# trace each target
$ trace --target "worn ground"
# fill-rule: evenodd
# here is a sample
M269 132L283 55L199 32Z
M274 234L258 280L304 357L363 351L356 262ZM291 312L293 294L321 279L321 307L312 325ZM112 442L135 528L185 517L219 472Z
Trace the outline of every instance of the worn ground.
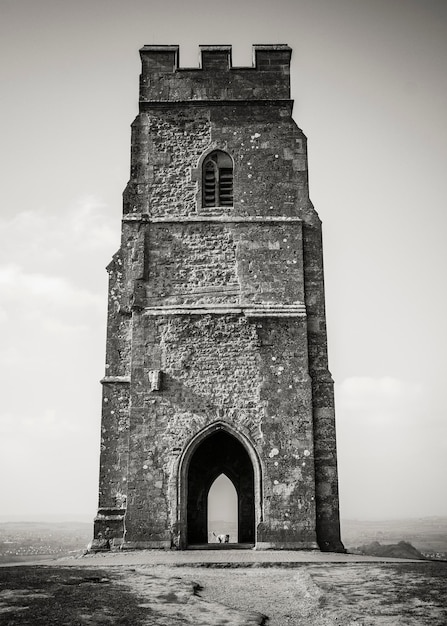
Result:
M8 566L0 568L0 625L64 625L71 626L111 624L139 626L177 626L191 624L198 626L246 626L260 624L271 626L415 626L419 625L442 626L447 625L447 563L433 562L385 561L321 554L278 560L270 553L246 556L234 554L227 561L224 553L209 553L201 559L193 554L176 558L169 552L164 559L151 553L137 553L122 555L97 555L33 565Z

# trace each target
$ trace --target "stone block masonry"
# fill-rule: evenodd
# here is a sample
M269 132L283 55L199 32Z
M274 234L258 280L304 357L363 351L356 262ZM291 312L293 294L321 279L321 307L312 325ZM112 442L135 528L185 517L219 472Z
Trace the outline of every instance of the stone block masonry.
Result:
M308 196L306 138L293 119L289 80L291 49L286 45L254 46L254 65L250 68L232 68L230 46L201 46L201 69L178 68L178 46L144 46L141 50L140 111L132 126L131 177L124 193L121 246L109 266L109 303L106 368L103 384L103 401L99 506L94 533L106 532L114 544L126 548L184 548L207 542L207 497L214 480L223 473L232 481L238 497L238 540L258 548L344 550L340 541L333 388L328 366L320 221Z

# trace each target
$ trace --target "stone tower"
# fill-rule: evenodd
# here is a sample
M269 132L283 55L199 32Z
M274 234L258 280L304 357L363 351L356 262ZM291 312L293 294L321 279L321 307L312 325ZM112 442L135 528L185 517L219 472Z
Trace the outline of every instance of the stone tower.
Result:
M262 548L344 551L340 539L333 389L333 381L328 370L322 254L321 223L309 199L305 137L292 118L289 77L291 50L287 45L255 45L253 67L232 68L231 46L201 46L201 69L178 68L178 46L145 46L140 50L142 65L138 115L132 126L131 177L124 194L121 246L108 268L110 278L106 370L103 382L103 399L99 507L95 523L96 536L107 528L115 544L127 548L182 548L207 542L207 496L213 481L223 473L234 483L238 502L238 541Z

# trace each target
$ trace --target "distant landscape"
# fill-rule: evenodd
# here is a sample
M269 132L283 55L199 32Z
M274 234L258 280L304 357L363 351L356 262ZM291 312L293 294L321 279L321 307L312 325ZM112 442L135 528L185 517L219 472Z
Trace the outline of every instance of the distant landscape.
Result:
M92 539L93 523L79 522L2 522L0 526L0 564L15 562L62 557L72 553L81 553Z
M209 543L217 543L218 541L216 536L222 534L229 534L229 543L237 543L238 539L237 532L237 525L233 523L224 521L209 521L209 525L208 540Z
M71 554L82 554L92 537L93 523L81 522L0 522L0 564L61 557ZM416 548L427 558L447 560L447 517L429 517L415 519L375 521L342 520L342 539L345 547L353 551L358 547L377 542L383 545L407 542ZM212 534L229 534L231 543L237 542L237 530L234 524L221 521L210 522L209 543L216 543L218 539Z
M447 517L442 516L394 520L366 521L342 520L341 527L342 540L347 549L356 547L375 542L382 544L395 544L403 541L408 542L428 558L447 559Z

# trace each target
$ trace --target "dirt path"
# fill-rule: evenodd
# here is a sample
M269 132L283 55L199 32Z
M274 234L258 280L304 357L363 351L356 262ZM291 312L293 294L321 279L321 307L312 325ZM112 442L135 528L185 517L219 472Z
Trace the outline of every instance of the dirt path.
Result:
M98 558L83 566L44 565L5 567L0 568L0 623L9 626L21 625L44 626L58 625L73 626L113 624L139 626L179 626L189 624L199 626L346 626L445 626L447 622L447 563L418 562L374 563L336 563L292 564L288 567L258 565L237 567L216 567L157 565L113 565L101 566Z
M353 564L307 565L291 569L282 568L221 570L217 569L192 569L182 572L182 578L192 578L204 588L200 595L206 599L223 601L231 606L260 611L270 617L267 626L447 626L447 563L385 563L381 564Z
M10 626L76 626L91 625L174 626L194 625L199 626L259 626L265 622L264 617L257 612L226 606L220 603L200 598L196 593L196 585L188 577L176 576L176 571L157 572L155 568L137 569L115 567L106 569L47 566L0 567L0 624Z

